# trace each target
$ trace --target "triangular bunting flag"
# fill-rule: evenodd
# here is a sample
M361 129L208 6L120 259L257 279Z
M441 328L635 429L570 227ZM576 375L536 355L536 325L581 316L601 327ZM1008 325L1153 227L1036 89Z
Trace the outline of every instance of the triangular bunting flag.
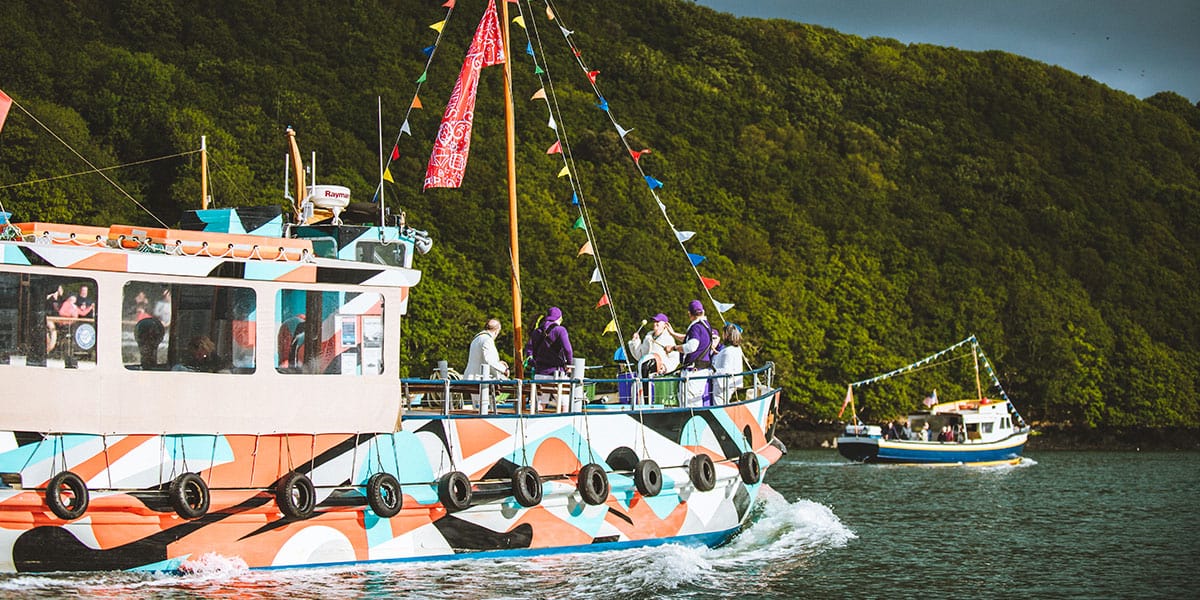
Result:
M606 99L600 96L600 102L598 105L599 108L607 113L609 110L609 106Z
M583 217L581 214L573 224L572 229L586 229Z
M579 205L579 200L577 194L578 193L573 192L572 199L572 205L576 206Z
M693 266L697 266L706 259L706 257L698 254L686 253Z
M449 8L454 8L456 0L448 0L441 6Z
M531 42L527 42L527 46L526 53L530 56L534 56L534 51Z
M525 30L525 25L524 21L523 16L518 15L518 16L512 19L512 23L515 24Z
M411 136L411 131L409 125L409 121L405 120L401 128L401 133Z
M388 182L395 183L393 178L390 172L390 167L385 168L382 179Z
M547 4L546 11L547 19L553 21L555 18L554 14L550 6L548 5Z
M557 177L563 177L569 175L569 169L565 164L563 167L557 175Z
M645 154L649 154L652 152L651 149L645 149L638 151L630 150L630 153L636 163L640 164L640 157Z
M432 24L428 27L440 33L442 32L446 21L442 19L442 21Z
M564 36L564 37L568 37L574 33L575 32L571 31L560 25L560 30Z
M592 245L589 239L580 249L577 256L580 256L584 254L593 255Z
M539 88L539 90L534 93L530 100L539 99L546 100L546 94L544 88Z
M848 385L847 392L842 407L838 414L838 418L841 418L846 408L853 402L852 385Z
M541 75L545 73L545 72L540 65L535 65L535 75Z
M712 278L700 277L701 281L705 288L710 290L720 284L719 280L713 279Z
M594 268L589 284L590 283L598 283L602 281L601 273L598 267Z
M602 335L607 334L611 332L616 333L616 327L615 320L609 320L611 321L607 324L602 333Z
M623 128L617 123L616 127L621 138L623 138L630 132L634 130L632 128L627 130Z
M599 70L592 70L587 73L587 76L591 83L594 84L596 83L596 79L600 72Z
M677 239L679 243L684 243L690 240L695 234L695 232L689 231L680 231L676 230L675 233Z
M627 360L625 352L624 347L618 347L613 356L613 361L625 361Z
M394 146L391 157L392 160L396 160L399 159L400 155L399 148L398 150L398 145L394 145Z
M423 105L419 98L419 95L414 95L413 102L412 100L411 108L416 109L423 109Z
M548 126L549 128L557 130L557 125L553 115L550 115L549 121L548 122Z
M597 303L596 308L600 308L601 307L609 304L609 300L607 294L604 294Z
M558 154L562 152L561 141L557 140L551 147L547 149L546 154L550 155L554 154Z
M714 305L717 311L722 314L734 308L735 304L731 303L723 303L714 301Z
M417 84L421 84L425 82L427 77L427 73L426 72L422 72L422 74L421 74L416 82Z
M645 179L651 189L660 189L663 187L663 183L651 176L646 175Z
M432 55L433 51L436 49L436 45L431 45L422 49L422 51L427 57Z

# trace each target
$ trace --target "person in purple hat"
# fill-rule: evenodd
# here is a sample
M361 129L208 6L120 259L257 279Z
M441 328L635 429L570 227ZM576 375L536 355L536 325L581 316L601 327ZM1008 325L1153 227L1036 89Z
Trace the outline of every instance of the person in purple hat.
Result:
M709 388L710 382L709 377L712 373L711 360L718 341L717 333L707 321L702 303L698 300L692 300L689 304L688 310L691 320L681 350L684 355L683 362L688 379L686 387L685 404L689 406L700 406L712 402Z
M526 356L531 357L534 371L534 379L565 379L568 366L572 364L574 358L568 331L562 324L562 311L557 307L550 307L540 325L533 330L525 348Z
M628 343L631 356L636 360L640 361L648 356L653 356L656 360L653 365L653 371L644 372L643 377L652 374L664 374L674 371L679 365L678 346L672 332L668 317L662 313L658 313L652 319L652 331L642 340L636 331Z

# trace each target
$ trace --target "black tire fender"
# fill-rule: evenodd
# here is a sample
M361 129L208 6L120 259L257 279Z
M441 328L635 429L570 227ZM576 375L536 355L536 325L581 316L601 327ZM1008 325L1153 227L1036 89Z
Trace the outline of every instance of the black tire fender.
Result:
M51 478L47 484L45 495L47 503L52 512L63 520L73 520L82 517L86 512L89 502L89 492L83 480L73 472L63 471ZM69 494L64 496L64 491Z
M210 489L206 483L198 474L189 472L177 476L170 484L168 491L168 498L172 507L179 516L185 519L195 519L204 516L209 511L211 498Z
M315 512L316 504L315 488L311 480L302 473L291 471L276 485L275 492L276 501L280 511L287 517L298 519L305 519L311 516Z
M524 507L532 507L540 504L543 496L542 482L538 473L532 466L520 466L514 472L512 478L512 491L515 500Z
M689 478L696 490L706 492L714 489L716 482L716 477L715 466L711 458L706 454L697 454L690 459L688 465Z
M377 472L370 477L366 485L366 493L368 505L375 514L382 518L390 518L398 514L403 506L403 498L401 485L396 477L386 472Z
M747 484L755 484L759 482L761 475L761 466L759 462L757 454L753 452L743 452L739 458L738 464L739 473L743 481Z
M663 482L661 470L655 461L647 458L638 462L633 471L635 485L638 491L645 497L652 497L658 495L661 491Z
M589 463L581 468L577 477L577 490L586 504L595 506L602 504L607 500L610 490L610 484L605 469L597 463Z
M466 509L471 505L472 495L472 488L471 483L467 475L459 471L451 471L442 476L438 482L438 493L439 499L448 512L456 512Z

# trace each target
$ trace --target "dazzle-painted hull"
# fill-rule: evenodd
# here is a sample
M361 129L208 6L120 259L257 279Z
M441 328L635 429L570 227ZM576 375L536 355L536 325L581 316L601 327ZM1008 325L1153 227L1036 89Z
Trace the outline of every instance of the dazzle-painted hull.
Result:
M1028 434L1023 432L998 441L987 443L930 442L903 440L890 440L874 437L844 436L837 438L837 447L842 456L855 462L901 464L962 464L977 465L1015 463L1020 461Z
M738 458L751 451L763 470L781 454L771 445L778 390L749 401L713 408L580 414L405 417L400 432L379 434L77 435L0 434L0 469L10 487L0 487L0 571L116 570L121 569L186 570L190 562L211 554L238 559L255 569L368 562L437 559L484 553L520 554L605 549L676 542L716 545L731 537L746 521L761 484L740 474ZM86 482L90 501L82 517L65 521L48 508L45 486L54 474L70 470ZM205 515L189 520L174 510L165 490L172 479L184 472L198 473L211 490L211 504ZM315 483L317 510L308 518L285 517L273 489L290 472L304 473ZM393 473L401 483L403 504L396 516L381 519L368 504L364 488L372 473ZM467 474L475 491L471 505L454 513L439 500L438 477L453 470ZM530 508L515 501L509 478L517 465L532 466L541 477L543 497ZM575 481L581 465L595 462L604 468L610 488L602 503L583 502ZM661 465L662 491L653 497L640 493L630 472L629 457L651 458ZM689 477L688 461L697 454L709 455L716 467L713 488L701 492Z

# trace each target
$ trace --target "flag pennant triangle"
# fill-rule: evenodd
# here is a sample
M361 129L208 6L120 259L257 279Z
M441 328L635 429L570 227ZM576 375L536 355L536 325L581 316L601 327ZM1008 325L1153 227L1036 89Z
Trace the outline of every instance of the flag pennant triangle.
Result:
M568 176L570 172L568 166L564 165L560 171L558 172L557 177L561 177Z
M423 71L421 75L419 77L416 82L418 84L424 83L426 80L427 76L427 72Z
M546 100L546 93L544 88L539 88L532 96L529 100L540 99Z
M579 201L577 193L573 192L572 199L572 205L576 206L579 205Z
M642 155L652 153L651 149L645 149L638 151L630 150L631 155L635 161L635 163L640 164L640 159Z
M411 136L411 132L408 120L405 120L401 128L401 133Z
M534 56L534 51L531 42L527 42L527 46L526 53L530 56Z
M591 278L588 283L598 283L602 281L601 273L598 267L595 267L592 274Z
M568 37L572 35L574 32L569 30L564 27L560 25L560 30L564 36L564 37Z
M385 170L382 177L387 182L395 183L393 178L390 172L390 167L384 169Z
M456 0L448 0L441 6L449 8L454 8Z
M415 94L410 108L417 109L423 109L423 105L418 95Z
M557 125L553 115L550 115L548 123L548 127L552 129L557 130Z
M695 234L695 232L689 231L680 231L676 230L675 235L679 243L684 243L690 240Z
M618 124L616 126L619 136L623 138L630 132L634 130L632 128L627 130L622 127Z
M606 99L600 96L600 101L598 105L599 108L607 113L609 110L609 106Z
M422 49L422 52L428 57L432 56L433 53L436 48L436 45L431 45Z
M562 152L561 140L557 140L551 147L547 149L546 154L550 155L554 154L558 154Z
M710 290L716 286L720 285L720 281L712 278L700 277L701 281L705 288Z
M553 21L555 18L554 14L550 6L548 5L547 4L546 11L547 19Z
M591 83L594 85L600 72L599 70L592 70L587 73L587 76Z
M535 75L541 75L545 73L545 72L540 65L535 65Z
M697 266L704 261L707 257L698 254L686 253L693 266Z
M592 245L590 240L587 240L581 247L577 255L580 256L584 254L593 255Z
M651 176L647 175L645 179L651 189L660 189L663 187L663 183Z
M597 303L596 308L600 308L601 307L609 304L609 300L607 294L604 294Z
M394 145L394 146L391 157L392 160L396 160L399 159L400 155L399 148L398 150L398 145Z
M577 218L572 227L572 229L582 229L586 230L586 228L583 217L582 215Z
M524 29L525 29L525 25L524 21L523 16L519 15L512 19L512 23Z
M605 327L602 333L602 335L610 333L616 333L616 328L615 319L614 319L609 321L609 322Z
M436 23L430 25L429 28L430 28L440 33L442 32L446 22L447 21L443 20Z
M614 351L613 358L614 361L625 361L627 360L624 348L619 346L615 352Z
M733 303L723 303L714 301L714 305L716 309L719 313L723 313L727 312L732 309L736 305Z

